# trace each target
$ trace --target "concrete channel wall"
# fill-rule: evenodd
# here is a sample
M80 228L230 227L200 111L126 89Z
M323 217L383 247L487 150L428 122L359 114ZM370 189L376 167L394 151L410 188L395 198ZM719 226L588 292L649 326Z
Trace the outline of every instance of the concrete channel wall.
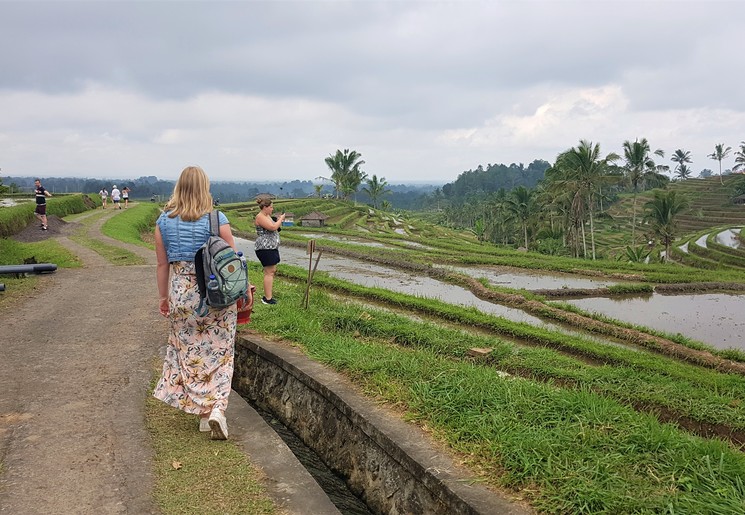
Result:
M266 341L248 333L237 333L233 389L251 403L271 413L320 456L330 469L345 479L351 491L360 497L375 514L524 514L530 511L470 481L443 452L429 444L425 434L418 428L386 414L367 399L357 394L344 377L309 359L298 350L286 344Z

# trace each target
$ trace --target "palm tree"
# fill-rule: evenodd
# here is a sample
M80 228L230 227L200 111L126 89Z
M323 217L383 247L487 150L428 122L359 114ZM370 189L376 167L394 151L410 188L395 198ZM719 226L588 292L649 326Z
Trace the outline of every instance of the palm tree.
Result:
M479 242L482 243L485 239L486 228L483 219L480 218L475 221L473 231L476 236Z
M692 171L688 166L684 164L681 164L676 167L676 177L682 180L684 180L688 179L692 175Z
M317 184L313 186L317 197L320 198L322 193L323 185L324 184Z
M611 183L617 181L617 177L612 174L614 167L613 163L621 157L612 153L603 158L600 154L600 145L581 139L579 145L570 149L559 155L556 166L563 175L567 185L573 189L574 197L572 201L572 211L578 215L577 220L581 220L584 218L579 216L586 208L589 215L590 228L591 250L592 259L596 259L594 235L594 217L595 195L603 183ZM584 232L584 222L580 227Z
M546 200L540 204L545 207L540 214L544 217L548 215L551 231L556 230L555 222L561 223L560 227L564 235L564 244L571 247L573 257L580 257L580 228L584 215L580 216L572 210L575 186L573 181L568 180L565 173L556 166L546 169L544 184Z
M722 160L726 158L729 154L732 149L728 145L725 149L724 144L716 144L714 153L708 155L711 159L719 161L720 180L720 184L723 184L722 171Z
M380 181L374 173L372 178L366 180L367 186L361 189L363 192L367 193L371 200L375 209L378 207L378 199L392 191L386 188L388 184L384 177L381 177Z
M505 205L512 218L518 220L522 228L525 249L528 249L528 222L535 212L536 205L535 205L532 192L523 186L519 186L511 191L507 199Z
M366 162L361 159L362 155L353 150L345 149L344 151L338 150L333 154L326 158L325 162L332 173L330 180L335 184L336 198L339 198L340 191L346 199L356 191L362 181L366 178L366 174L361 170L361 166Z
M636 198L640 186L647 182L659 182L660 178L658 177L660 169L656 164L650 154L656 155L660 157L664 157L664 152L660 149L651 152L649 143L645 137L640 140L635 140L633 143L627 140L623 144L623 148L625 163L625 170L627 178L633 189L632 228L632 245L635 241L636 211Z
M745 141L740 142L740 149L734 153L735 157L735 164L733 167L733 171L738 171L742 170L745 171Z
M487 221L485 229L490 240L496 242L507 245L512 229L511 225L512 219L507 207L507 192L503 187L489 195L484 204L484 216Z
M677 172L681 166L692 163L691 155L690 151L685 151L681 149L677 149L671 157L671 161L677 163L677 164L674 170L678 176Z
M664 244L665 248L665 261L670 260L670 249L671 245L674 240L677 227L677 222L676 218L678 214L689 206L687 199L683 197L676 196L676 191L672 190L668 191L654 191L654 198L645 204L646 215L645 217L650 223L652 229Z

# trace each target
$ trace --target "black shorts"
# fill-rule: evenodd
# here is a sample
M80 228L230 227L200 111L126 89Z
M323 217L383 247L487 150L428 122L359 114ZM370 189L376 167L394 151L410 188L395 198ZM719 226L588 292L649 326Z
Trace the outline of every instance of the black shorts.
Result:
M264 267L276 265L280 262L280 257L278 249L266 249L262 250L256 250L255 252L257 257L261 263Z
M46 204L37 204L36 206L35 213L41 215L46 215Z

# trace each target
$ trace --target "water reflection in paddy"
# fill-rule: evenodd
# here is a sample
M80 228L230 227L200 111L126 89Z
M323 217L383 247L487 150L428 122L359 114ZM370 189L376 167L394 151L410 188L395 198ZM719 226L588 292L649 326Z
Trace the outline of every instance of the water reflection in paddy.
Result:
M740 240L737 238L740 232L740 228L735 229L729 229L725 231L721 232L716 236L716 240L719 244L727 246L733 248L740 248Z
M437 299L451 304L475 308L482 312L519 322L523 322L551 330L577 335L606 344L616 344L607 340L590 335L579 333L558 325L546 322L521 310L508 307L479 299L469 290L459 286L442 282L426 276L421 276L359 260L327 253L322 255L317 270L326 272L333 277L368 287L374 287L424 298ZM309 266L309 258L305 249L287 246L281 248L281 263L302 267L307 270ZM236 237L236 246L249 256L255 257L253 250L253 242ZM252 282L259 282L256 277Z
M606 279L584 278L573 275L556 273L550 274L543 272L539 273L496 266L492 267L459 267L447 265L442 267L476 278L485 278L493 285L525 290L574 288L592 289L610 286L619 282Z
M616 319L674 334L679 333L721 349L730 348L745 350L745 321L742 316L745 303L745 295L718 294L679 295L671 296L656 294L643 298L612 299L608 298L591 298L570 300L566 301L587 311L597 312Z
M322 255L317 270L326 272L334 277L367 287L376 287L420 297L438 299L453 304L475 307L482 311L517 321L546 326L544 322L519 310L498 305L479 299L468 290L458 286L446 284L426 276L419 276L356 259L326 253ZM281 263L308 268L309 258L305 249L287 246L281 248ZM253 256L253 243L236 237L237 248Z

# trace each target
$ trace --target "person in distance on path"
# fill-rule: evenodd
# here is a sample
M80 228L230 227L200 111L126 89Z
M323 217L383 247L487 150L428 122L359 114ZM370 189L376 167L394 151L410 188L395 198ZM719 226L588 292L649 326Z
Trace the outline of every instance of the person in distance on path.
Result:
M46 198L53 196L41 184L40 179L35 179L35 193L36 203L35 214L38 220L40 221L42 230L48 230L46 211Z
M124 208L127 208L128 206L129 195L130 191L131 191L129 187L125 186L122 190L122 197L121 197L124 202Z
M111 196L114 208L118 208L121 209L121 205L120 203L121 197L121 193L119 189L118 189L116 185L113 185L111 192Z

